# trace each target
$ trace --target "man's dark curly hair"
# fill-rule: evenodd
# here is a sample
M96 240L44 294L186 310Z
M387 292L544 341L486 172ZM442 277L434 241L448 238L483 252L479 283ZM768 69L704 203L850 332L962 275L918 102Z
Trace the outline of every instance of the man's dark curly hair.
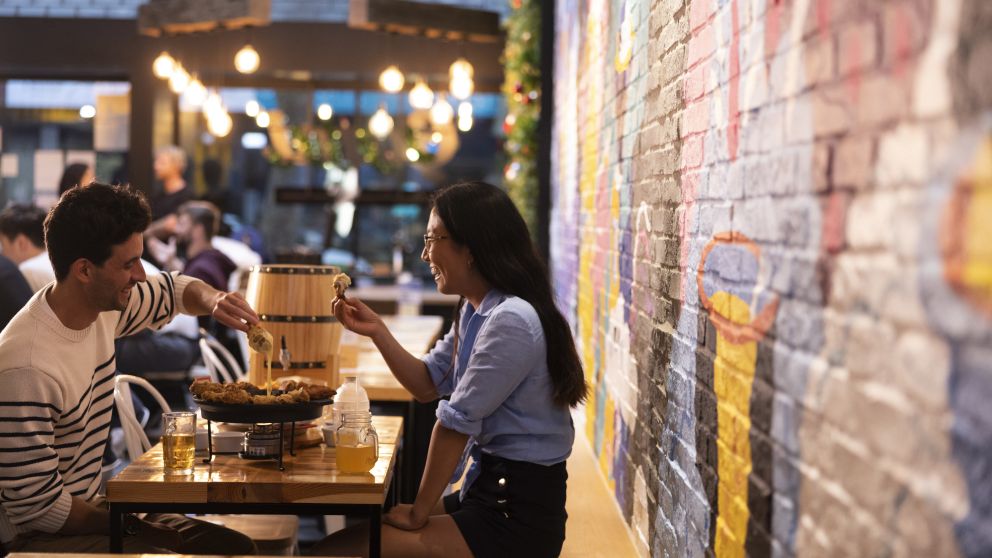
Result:
M70 266L79 258L84 258L101 267L112 254L112 247L128 240L133 234L143 232L151 222L150 208L143 194L126 185L110 185L95 182L67 191L49 213L44 224L46 245L58 281L68 277Z

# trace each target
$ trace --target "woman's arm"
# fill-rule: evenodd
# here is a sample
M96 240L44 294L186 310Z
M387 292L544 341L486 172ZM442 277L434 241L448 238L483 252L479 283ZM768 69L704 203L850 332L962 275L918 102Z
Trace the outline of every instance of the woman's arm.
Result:
M469 436L443 426L437 421L432 432L425 468L418 493L412 506L400 505L393 508L384 518L385 522L398 528L411 530L420 528L425 524L459 463Z
M395 377L419 402L431 402L438 398L437 390L423 361L406 351L394 337L377 314L357 299L336 298L332 306L336 317L347 329L371 338Z

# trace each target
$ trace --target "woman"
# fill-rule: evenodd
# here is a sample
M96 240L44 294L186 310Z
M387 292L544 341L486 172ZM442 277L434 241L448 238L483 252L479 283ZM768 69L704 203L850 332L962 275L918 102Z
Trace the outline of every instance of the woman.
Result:
M507 195L492 185L476 182L450 186L436 193L428 224L422 259L429 264L440 292L464 297L452 329L422 361L404 350L373 311L356 299L336 299L334 313L347 329L371 337L398 380L422 403L450 395L450 400L440 402L419 492L413 505L397 505L385 515L382 534L383 556L558 556L565 536L566 461L575 435L569 409L585 399L587 387L568 325L555 306L546 271L533 246L525 222ZM357 531L329 537L315 548L315 554L349 542L351 552L362 552L366 539ZM440 499L450 479L457 478L468 454L475 458L460 491Z
M95 180L95 175L89 165L84 163L72 163L65 168L59 184L59 197L68 190L76 186L89 184Z

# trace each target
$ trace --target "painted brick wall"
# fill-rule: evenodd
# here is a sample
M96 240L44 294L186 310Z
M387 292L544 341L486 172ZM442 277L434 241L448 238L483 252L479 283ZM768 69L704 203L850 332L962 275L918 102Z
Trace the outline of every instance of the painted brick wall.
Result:
M992 556L992 321L992 63L992 2L976 0L557 0L553 166L552 266L560 303L571 321L593 394L582 425L643 555L663 556Z

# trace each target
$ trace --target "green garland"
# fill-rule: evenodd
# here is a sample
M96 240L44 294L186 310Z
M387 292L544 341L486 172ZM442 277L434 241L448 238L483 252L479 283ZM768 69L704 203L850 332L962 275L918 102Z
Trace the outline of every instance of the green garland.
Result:
M538 183L536 159L538 150L537 139L537 126L540 113L541 80L540 67L540 16L541 8L539 0L510 0L512 10L505 23L506 39L503 57L505 79L502 89L507 105L507 114L503 128L506 135L505 150L508 160L504 172L504 182L511 197L521 212L532 234L536 237L537 217Z

